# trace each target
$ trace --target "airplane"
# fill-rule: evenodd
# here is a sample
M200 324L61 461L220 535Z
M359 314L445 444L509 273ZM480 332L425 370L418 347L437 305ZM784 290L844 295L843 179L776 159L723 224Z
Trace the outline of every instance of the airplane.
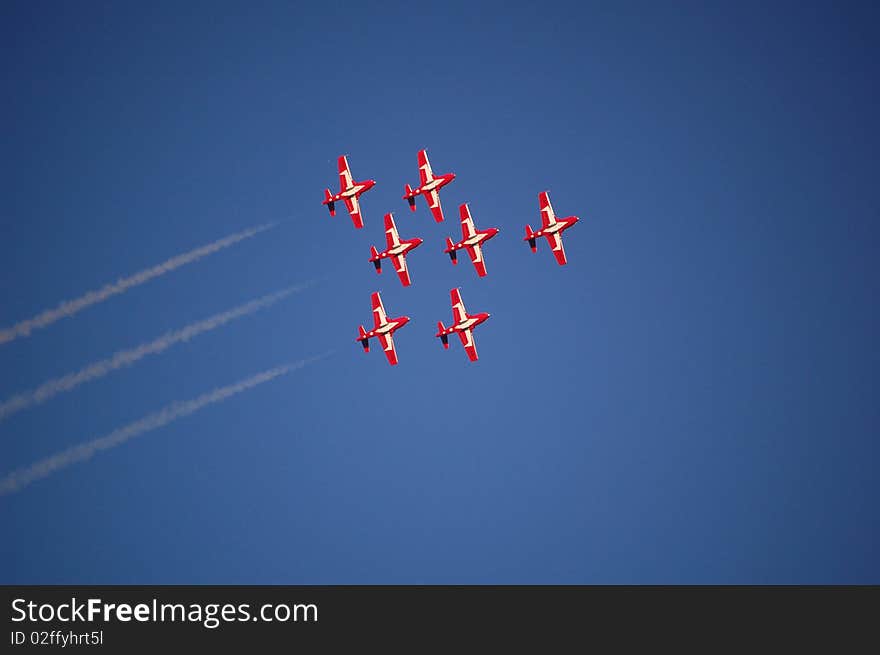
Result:
M392 213L386 213L384 217L387 249L379 253L375 246L370 246L371 256L369 261L374 264L377 274L381 272L381 260L387 257L391 258L403 286L409 286L411 281L405 258L407 253L423 243L423 239L417 238L401 241L393 217Z
M426 200L436 222L442 222L444 218L439 197L439 189L451 182L457 176L453 173L437 176L433 174L425 149L418 151L418 160L420 176L420 186L416 189L412 189L410 185L406 184L403 198L408 201L410 209L414 212L416 195L425 194Z
M462 240L454 244L451 239L447 236L445 253L449 254L452 263L457 265L457 250L466 248L477 272L480 277L486 276L487 272L482 250L482 244L496 235L500 230L496 228L489 228L485 230L476 230L474 223L469 210L468 203L463 203L459 208L461 218Z
M565 265L567 260L562 241L562 232L579 221L578 216L571 216L563 218L557 218L550 202L549 192L545 191L539 194L539 202L542 221L542 228L534 233L530 225L526 225L525 229L526 233L524 240L528 241L533 252L537 252L536 238L544 236L548 241L559 265Z
M395 331L408 323L410 319L407 315L391 319L387 317L379 292L374 292L371 296L372 310L375 328L367 332L361 324L359 328L359 335L356 340L360 342L365 352L369 352L369 338L374 337L378 338L391 366L398 364L398 359L392 335Z
M344 201L353 221L355 228L360 229L364 226L359 203L360 195L371 189L376 184L375 180L369 180L354 183L347 160L347 156L343 155L338 158L338 167L340 182L340 193L333 195L329 188L325 189L325 199L322 204L327 205L331 216L336 216L335 203L341 200Z
M478 358L474 340L472 330L490 317L489 313L482 313L471 315L467 313L462 300L459 289L451 289L451 300L454 319L454 324L447 328L442 321L438 322L438 332L435 336L440 338L445 349L449 349L448 335L457 332L470 360L475 362Z

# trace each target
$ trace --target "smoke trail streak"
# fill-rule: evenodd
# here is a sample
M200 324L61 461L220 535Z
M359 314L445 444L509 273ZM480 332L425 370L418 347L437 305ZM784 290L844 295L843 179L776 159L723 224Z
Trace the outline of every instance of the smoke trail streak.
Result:
M245 316L272 305L284 298L311 285L311 281L303 284L287 288L251 301L229 310L190 324L177 330L167 332L153 341L139 345L134 348L116 352L110 357L88 365L76 372L49 380L34 389L19 393L0 403L0 421L22 410L47 401L60 393L70 391L86 382L103 377L115 370L132 365L146 356L161 353L176 344L188 341L199 335L217 328L235 319Z
M196 412L204 407L218 403L235 395L328 356L330 352L273 368L228 386L220 387L187 401L176 401L158 411L113 431L106 435L67 449L24 468L13 471L0 479L0 496L9 494L19 491L28 485L74 464L88 460L97 453L117 447L134 438Z
M131 288L235 244L276 226L276 223L268 223L233 234L185 253L173 257L158 265L110 283L99 289L90 291L75 299L61 302L58 306L4 329L0 330L0 345L22 337L30 335L32 331L46 327L63 318L69 317L90 306L102 302Z

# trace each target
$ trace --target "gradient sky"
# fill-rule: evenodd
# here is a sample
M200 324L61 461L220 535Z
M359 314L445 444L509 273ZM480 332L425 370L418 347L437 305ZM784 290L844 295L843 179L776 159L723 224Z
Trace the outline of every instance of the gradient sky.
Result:
M336 349L330 357L0 498L0 583L880 583L878 524L878 209L878 11L867 3L532 3L234 3L5 3L0 11L2 37L0 327L177 254L256 224L278 219L278 228L0 348L0 398L286 285L321 278L317 285L277 305L0 422L0 475L159 409L282 363ZM426 240L408 259L414 284L404 290L390 270L377 277L367 260L386 211L394 211L402 237ZM445 236L458 237L457 204L468 201L478 226L503 229L485 250L489 276L480 280L467 260L454 267L442 252ZM543 241L534 256L522 240L523 225L539 223L537 193L547 188L558 213L582 218L564 237L570 265L558 267ZM320 203L324 186L337 186L336 157L347 152L355 177L379 182L362 200L366 228L356 232L344 211L331 219ZM391 368L376 348L365 356L353 337L371 320L369 294L381 289L388 313L413 317L396 336L401 365ZM433 336L438 320L450 321L449 289L459 286L468 310L493 314L475 333L481 360L471 365L456 339L445 352ZM418 181L416 152L425 146L436 172L458 174L441 194L448 221L435 225L422 200L413 214L401 198L404 184Z

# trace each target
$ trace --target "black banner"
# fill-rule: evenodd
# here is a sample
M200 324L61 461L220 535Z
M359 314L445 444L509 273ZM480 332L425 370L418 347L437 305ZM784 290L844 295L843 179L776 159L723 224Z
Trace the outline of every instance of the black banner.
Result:
M438 643L464 647L478 640L491 645L532 643L589 646L609 637L616 644L654 640L668 645L705 633L706 645L737 643L760 645L772 638L788 643L801 638L814 645L823 637L838 645L870 635L880 606L880 587L600 587L578 586L215 586L206 587L160 586L28 587L2 586L2 600L6 617L5 652L17 652L37 648L96 648L113 652L139 649L220 648L237 650L272 647L329 646L335 643L392 644L418 652Z

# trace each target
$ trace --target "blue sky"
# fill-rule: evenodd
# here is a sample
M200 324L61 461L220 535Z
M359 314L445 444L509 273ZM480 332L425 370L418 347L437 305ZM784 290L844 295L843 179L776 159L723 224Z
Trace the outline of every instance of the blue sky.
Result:
M0 583L878 583L878 286L877 10L863 4L707 3L434 4L156 3L9 3L2 8L3 70L0 273L0 325L6 327L101 285L233 232L277 219L279 227L12 343L0 345L0 398L9 396L173 329L283 287L321 277L321 282L290 299L0 422L2 474L112 430L162 407L275 366L334 349L334 355L0 498ZM468 201L477 225L503 229L485 249L489 276L480 280L466 261L453 268L442 251L445 236L458 237L457 204ZM389 269L377 277L368 259L387 211L394 211L402 237L426 240L408 259L414 285L404 290ZM543 242L534 256L521 239L524 224L539 222L537 193L547 188L558 213L582 218L564 237L570 265L558 267ZM323 188L337 185L336 156L347 152L355 177L379 182L362 200L366 228L356 232L344 212L331 219L321 204ZM370 319L369 294L380 289L390 314L413 317L396 336L401 365L392 369L377 348L365 356L353 338ZM456 339L445 352L433 335L438 320L450 322L449 290L457 285L470 311L493 314L476 332L480 361L470 364ZM425 146L436 172L458 175L441 193L448 221L435 225L422 201L412 214L401 197L404 184L417 182L416 152Z

